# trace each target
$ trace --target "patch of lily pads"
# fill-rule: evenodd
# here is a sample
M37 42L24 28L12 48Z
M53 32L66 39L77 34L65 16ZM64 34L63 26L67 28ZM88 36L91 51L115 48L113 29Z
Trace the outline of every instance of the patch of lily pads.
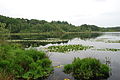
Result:
M64 52L62 53L67 52L80 50L84 50L92 48L94 46L90 46L76 45L61 45L57 46L49 46L48 49L50 52Z
M111 48L107 48L105 49L97 49L97 51L120 51L120 49L115 49Z
M108 39L108 43L120 43L120 40L113 41L109 40Z
M99 39L95 40L95 41L99 42L112 43L120 43L120 40L107 40L105 37L104 39Z

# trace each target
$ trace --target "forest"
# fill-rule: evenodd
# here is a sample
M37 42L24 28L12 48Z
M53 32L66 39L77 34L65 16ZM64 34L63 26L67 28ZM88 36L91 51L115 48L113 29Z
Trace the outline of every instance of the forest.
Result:
M0 33L6 33L4 32L15 33L36 33L51 32L57 32L61 33L70 32L99 32L97 31L102 32L114 32L118 31L116 32L120 31L120 27L113 27L105 28L101 26L100 27L95 25L84 24L79 26L76 26L71 24L66 21L52 21L50 22L43 20L32 19L28 20L30 19L18 18L13 18L0 15Z

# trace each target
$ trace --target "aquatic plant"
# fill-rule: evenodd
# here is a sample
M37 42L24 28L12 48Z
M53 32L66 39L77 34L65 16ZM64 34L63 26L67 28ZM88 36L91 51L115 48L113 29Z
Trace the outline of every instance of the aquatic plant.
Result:
M120 40L112 41L113 40L108 40L108 43L120 43Z
M96 49L99 51L120 51L120 49L108 48L104 48L106 49Z
M109 73L110 69L107 65L103 64L98 60L94 58L86 58L82 59L78 58L75 58L73 62L71 63L73 64L68 64L64 66L64 72L70 74L68 73L72 73L75 78L79 80L82 80L80 79L84 80L89 79L90 80L97 79L98 80L100 78L105 78L109 77Z
M49 46L48 49L50 52L67 52L71 51L84 50L88 49L93 47L94 46L90 46L76 45L61 45L57 46Z
M106 48L107 51L120 51L120 49L116 49L110 48Z
M1 71L0 75L2 79L3 78L5 77L1 75L3 75L12 76L12 78L17 79L32 79L32 80L34 79L41 78L45 77L49 75L53 69L51 66L51 62L52 63L49 59L44 52L40 51L32 50L25 50L20 48L19 45L7 44L1 44L0 47L0 73Z

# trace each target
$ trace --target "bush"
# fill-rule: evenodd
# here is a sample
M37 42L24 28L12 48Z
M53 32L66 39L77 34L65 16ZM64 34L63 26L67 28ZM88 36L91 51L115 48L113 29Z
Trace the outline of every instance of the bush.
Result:
M64 66L64 69L66 73L71 73L73 68L72 69L72 64L68 64Z
M107 65L103 64L100 64L102 63L98 60L94 58L86 58L82 59L78 58L75 58L73 62L71 63L73 64L68 64L64 66L64 72L67 73L73 73L73 75L76 79L80 80L81 79L92 79L96 78L97 79L101 78L105 78L109 77L109 73L110 69Z
M51 66L51 62L52 63L49 59L44 52L33 50L28 50L20 49L22 48L18 45L8 44L10 45L6 44L1 44L0 49L0 69L1 75L4 75L1 73L5 73L4 74L5 75L9 76L9 74L13 76L15 77L13 78L20 78L29 79L33 79L42 78L49 75L53 69Z

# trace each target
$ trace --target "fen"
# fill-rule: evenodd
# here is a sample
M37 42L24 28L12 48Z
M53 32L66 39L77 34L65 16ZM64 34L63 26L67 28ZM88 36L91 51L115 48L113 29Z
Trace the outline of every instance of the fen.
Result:
M1 38L4 38L5 40L9 40L9 42L17 44L21 44L26 50L29 49L34 49L39 51L41 50L46 52L49 57L49 58L52 62L53 70L54 68L53 73L52 73L44 80L63 80L68 78L68 79L72 80L76 80L73 76L69 74L65 74L63 71L64 65L69 64L71 64L75 57L78 57L82 59L88 57L96 58L100 60L103 63L109 65L112 70L110 72L110 77L106 78L109 80L119 80L120 68L119 70L120 65L119 60L120 55L120 51L104 50L105 49L120 49L120 42L119 44L120 37L120 33L118 32L104 32L102 33L84 33L60 34L40 34L31 34L15 35L1 35ZM50 46L63 46L66 45L80 45L89 46L93 46L92 48L84 50L78 50L68 51L64 53L65 52L57 52L48 51L46 48ZM40 42L42 41L46 40L45 41L47 42ZM16 42L11 42L14 40ZM108 61L109 61L109 63L105 62ZM19 41L19 42L17 41L18 39ZM39 41L36 41L37 40ZM50 42L51 41L53 42Z

